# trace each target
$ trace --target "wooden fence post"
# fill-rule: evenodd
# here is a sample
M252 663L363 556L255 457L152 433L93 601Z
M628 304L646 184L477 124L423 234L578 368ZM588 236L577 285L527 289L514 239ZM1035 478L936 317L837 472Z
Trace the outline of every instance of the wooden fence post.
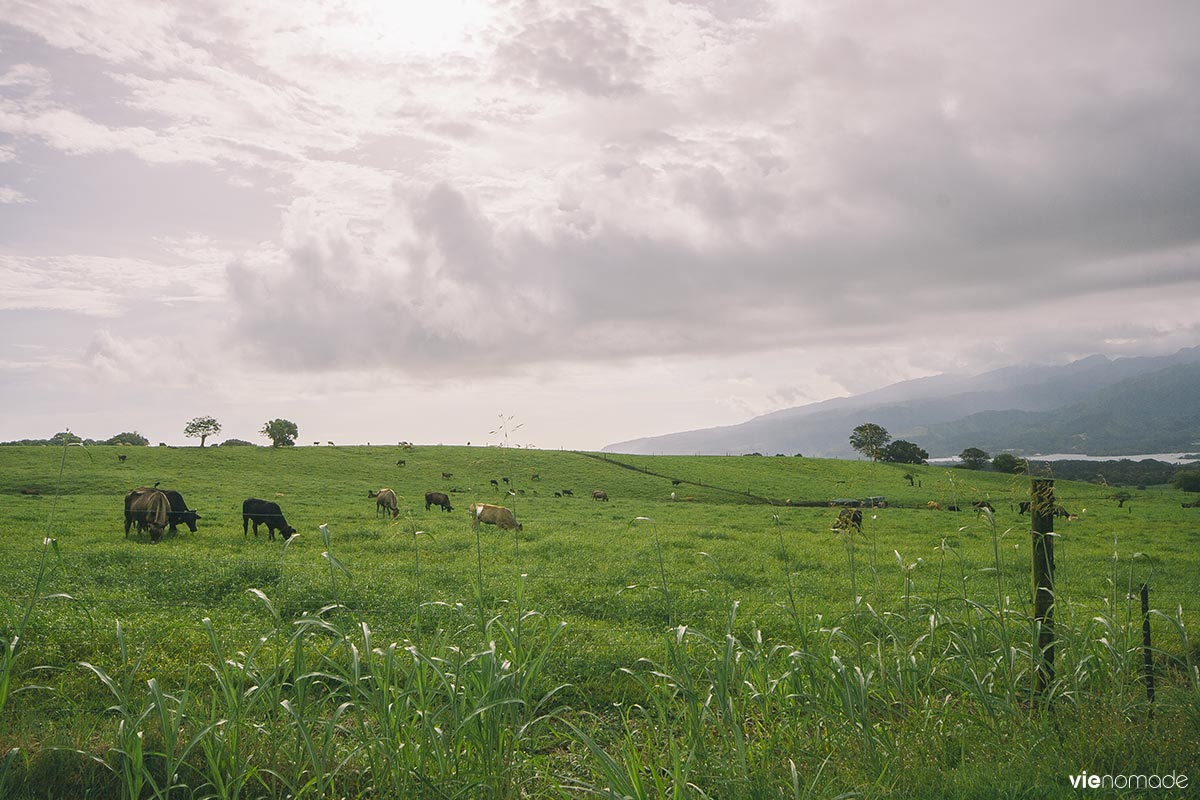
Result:
M1146 687L1147 699L1150 706L1149 715L1153 718L1153 704L1155 697L1155 690L1149 609L1149 589L1147 584L1143 583L1140 588L1140 594L1142 614L1142 631L1144 666L1144 679Z
M1038 627L1038 656L1036 660L1036 692L1040 695L1054 678L1054 569L1053 524L1055 507L1053 481L1048 479L1033 479L1032 484L1030 510L1032 522L1032 569L1034 596L1034 617Z

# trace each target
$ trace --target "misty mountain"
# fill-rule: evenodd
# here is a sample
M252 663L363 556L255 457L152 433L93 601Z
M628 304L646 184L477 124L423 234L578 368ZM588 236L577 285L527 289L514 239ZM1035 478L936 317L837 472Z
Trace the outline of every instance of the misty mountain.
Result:
M935 457L956 455L971 445L992 452L1011 450L1026 454L1055 452L1100 455L1119 455L1194 449L1200 433L1195 423L1200 411L1200 346L1165 356L1110 359L1099 354L1061 366L1010 366L974 376L941 375L898 383L875 391L774 412L737 425L674 433L607 445L606 452L682 454L798 453L818 457L856 457L847 440L854 427L866 421L881 424L896 438L914 441Z

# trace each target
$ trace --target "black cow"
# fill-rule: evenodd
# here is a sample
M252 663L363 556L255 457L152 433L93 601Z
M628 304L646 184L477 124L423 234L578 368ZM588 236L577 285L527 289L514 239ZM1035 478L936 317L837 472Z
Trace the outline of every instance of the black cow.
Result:
M254 534L258 536L258 527L260 523L267 526L270 540L274 540L276 529L286 540L297 532L286 521L277 503L255 498L248 498L243 503L243 526L244 536L247 535L249 523L253 522Z
M973 503L973 507L977 510L981 510L986 509L994 513L995 509L988 501L978 501Z
M425 494L425 507L428 512L433 505L437 505L447 512L453 511L449 497L444 493L431 491Z
M1022 515L1029 513L1031 505L1030 501L1019 501L1019 514Z
M193 534L197 531L196 521L201 518L197 511L188 508L181 494L174 490L161 490L166 496L170 505L170 509L168 513L169 525L169 533L173 534L177 533L177 525L182 524L186 525Z

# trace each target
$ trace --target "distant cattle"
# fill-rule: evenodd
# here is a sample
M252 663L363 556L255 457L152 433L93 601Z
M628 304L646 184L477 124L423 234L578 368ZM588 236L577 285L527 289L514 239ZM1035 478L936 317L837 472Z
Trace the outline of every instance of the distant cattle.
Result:
M945 510L953 512L960 512L960 506L953 504L945 506Z
M862 511L858 508L847 508L840 509L838 516L831 529L834 530L848 530L852 528L861 532L862 524Z
M1196 508L1200 507L1200 500L1189 503L1181 503L1181 508Z
M531 476L531 480L536 481L540 480L540 474L538 473L532 473Z
M561 492L556 491L555 493L554 491L554 497L559 498L563 496Z
M131 525L136 523L138 532L148 530L152 541L159 541L169 521L170 504L165 494L157 489L142 487L127 494L125 498L125 535L128 536Z
M933 501L927 501L927 507L932 510L940 510L941 506L939 502Z
M402 467L406 466L406 461L405 459L401 459L396 462L396 466L398 466Z
M276 529L286 539L295 534L296 530L287 523L278 504L274 502L255 498L248 498L243 503L243 527L244 537L247 533L249 523L253 523L254 534L258 536L258 526L264 523L267 527L270 540L274 540Z
M1075 517L1064 507L1060 505L1055 505L1051 511L1051 514L1056 517ZM1030 501L1019 501L1019 514L1024 515L1033 511Z
M127 454L120 454L116 457L118 457L119 462L123 463L126 462L127 458Z
M994 512L995 510L993 506L987 501L978 501L973 503L973 507L977 510L981 510L985 509Z
M562 489L561 492L562 496L573 496L573 491L570 489Z
M445 493L429 491L425 495L425 507L427 511L434 505L440 506L444 511L448 512L452 511L451 501Z
M441 474L442 478L447 480L453 478L453 473L451 473L443 471Z
M503 530L523 530L523 526L517 522L515 516L511 510L505 507L482 503L475 503L470 506L469 511L472 518L472 527L477 528L480 522L485 524L494 525Z
M168 515L169 521L169 533L173 534L177 533L177 526L184 523L192 533L197 532L197 520L201 518L197 511L188 508L186 503L181 494L175 490L161 490L167 497L170 507Z
M602 490L595 490L592 494L593 501L594 500L608 501L609 498L606 492Z
M499 485L498 481L495 479L491 479L489 482L492 486L498 489Z
M502 477L501 480L504 484L509 485L510 483L510 478L506 477Z
M390 512L393 518L398 517L397 499L394 491L389 488L381 488L378 493L368 490L368 498L376 498L376 514L382 513L386 515Z
M673 486L677 486L681 485L682 481L678 479L674 479L673 478L672 483Z

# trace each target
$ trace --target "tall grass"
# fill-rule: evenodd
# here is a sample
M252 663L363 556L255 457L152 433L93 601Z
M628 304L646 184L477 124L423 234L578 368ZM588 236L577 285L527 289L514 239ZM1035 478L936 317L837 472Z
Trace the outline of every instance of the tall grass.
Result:
M553 600L524 569L484 577L484 541L476 530L474 570L465 531L458 544L464 572L459 603L431 555L445 545L410 522L395 546L416 605L389 616L361 611L364 577L344 552L352 537L330 523L322 526L311 610L291 612L282 597L305 579L290 539L260 585L242 593L248 607L236 622L205 611L195 627L203 643L181 668L155 658L165 635L140 643L123 623L116 628L115 652L81 661L73 671L105 695L106 716L82 743L56 752L96 768L84 784L34 785L30 760L20 753L6 757L3 796L117 796L126 798L523 797L712 797L1059 796L1069 767L1176 768L1200 775L1200 672L1185 614L1155 611L1160 694L1150 721L1139 678L1140 620L1121 604L1117 581L1131 588L1144 556L1105 566L1114 584L1099 614L1058 594L1058 669L1042 703L1031 702L1038 632L1031 616L1027 572L1014 563L992 516L959 535L977 536L992 558L973 562L946 536L927 563L903 545L893 550L900 573L878 569L875 541L846 535L834 602L815 602L806 581L833 569L798 563L793 554L801 545L778 517L750 534L780 558L770 569L776 607L738 600L738 565L709 555L723 589L704 596L724 602L722 618L705 617L669 555L676 543L648 516L613 525L626 533L649 524L652 537L633 566L660 591L626 597L653 642L612 672L602 697L564 679L562 663L588 639L543 610ZM46 538L34 585L39 601L60 550ZM540 547L567 561L535 533L523 555L532 560ZM13 617L21 631L37 620L33 610Z

